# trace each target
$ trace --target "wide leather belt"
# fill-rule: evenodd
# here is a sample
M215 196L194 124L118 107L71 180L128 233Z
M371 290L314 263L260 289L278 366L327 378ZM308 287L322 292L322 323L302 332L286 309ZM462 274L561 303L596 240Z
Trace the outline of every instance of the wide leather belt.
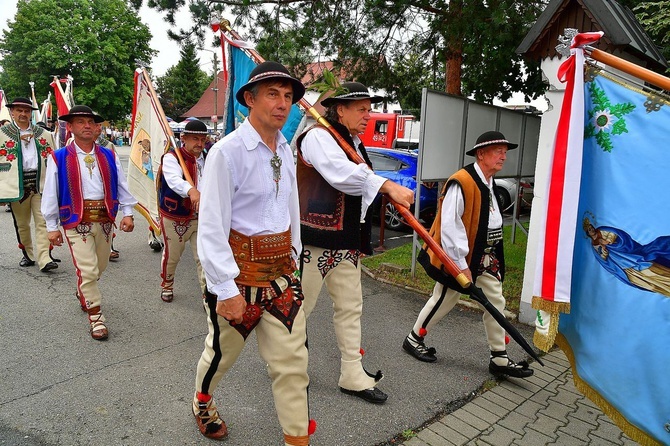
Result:
M82 221L87 222L98 223L102 223L107 222L112 220L108 214L104 201L105 200L84 200L84 206L82 216Z
M23 182L24 190L36 190L37 184L37 171L23 171Z
M239 276L235 279L236 283L247 286L266 287L270 286L269 282L285 274L291 274L294 270L291 257L291 234L290 230L280 233L255 236L248 236L231 229L229 239L229 243L233 252L235 260L240 270Z

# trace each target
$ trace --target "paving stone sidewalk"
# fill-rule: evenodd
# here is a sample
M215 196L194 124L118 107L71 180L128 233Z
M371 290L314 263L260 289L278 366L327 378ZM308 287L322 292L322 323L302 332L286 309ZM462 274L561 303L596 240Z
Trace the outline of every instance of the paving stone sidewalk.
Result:
M424 428L414 437L404 442L403 446L442 446L465 445L518 446L557 445L573 446L586 445L633 445L637 444L627 436L593 403L576 390L568 362L563 352L557 349L542 358L546 367L535 366L535 375L526 380L516 379L504 380L498 385L480 395L459 409L445 416Z

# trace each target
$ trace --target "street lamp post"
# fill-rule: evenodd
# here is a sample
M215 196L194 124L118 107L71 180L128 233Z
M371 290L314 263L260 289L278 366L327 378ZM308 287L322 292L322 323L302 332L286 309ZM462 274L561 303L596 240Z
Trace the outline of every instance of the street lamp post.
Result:
M211 120L214 124L214 130L215 136L218 131L218 90L219 92L218 84L219 78L218 59L218 55L217 51L212 50L204 48L200 48L200 50L207 51L213 53L212 61L215 79L215 87L210 89L214 92L214 115L212 115Z

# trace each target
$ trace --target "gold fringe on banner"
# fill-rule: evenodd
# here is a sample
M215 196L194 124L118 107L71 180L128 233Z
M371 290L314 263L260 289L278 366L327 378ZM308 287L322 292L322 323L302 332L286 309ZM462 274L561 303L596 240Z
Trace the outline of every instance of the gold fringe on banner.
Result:
M538 314L536 318L536 329L533 336L533 342L537 348L547 353L554 346L557 333L558 333L558 325L560 313L570 314L570 302L557 302L546 300L538 296L533 296L532 301L532 308L538 310ZM541 312L547 313L544 316L549 318L549 326L543 319Z
M559 333L556 337L556 343L565 354L570 363L575 387L580 392L600 408L604 414L608 417L627 435L634 441L644 446L662 446L663 444L630 422L604 398L586 382L582 380L577 372L574 354L568 341L565 336Z

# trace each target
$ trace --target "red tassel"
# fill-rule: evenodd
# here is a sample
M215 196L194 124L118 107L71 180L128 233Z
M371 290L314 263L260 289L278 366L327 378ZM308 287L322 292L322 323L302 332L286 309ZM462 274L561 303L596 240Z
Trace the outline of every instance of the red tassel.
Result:
M203 402L205 403L210 401L212 397L209 395L198 391L197 396L198 401Z
M509 344L510 340L509 336L506 333L505 338L505 344Z
M308 435L312 435L315 433L317 425L316 421L314 419L310 419L309 421L308 428Z
M421 328L419 331L419 336L423 338L424 337L427 335L427 330L425 328Z
M211 28L215 33L219 31L220 27L220 23L217 21L212 21L214 22L210 23Z
M363 356L365 355L365 350L363 348L359 348L361 349L359 350L362 357Z

